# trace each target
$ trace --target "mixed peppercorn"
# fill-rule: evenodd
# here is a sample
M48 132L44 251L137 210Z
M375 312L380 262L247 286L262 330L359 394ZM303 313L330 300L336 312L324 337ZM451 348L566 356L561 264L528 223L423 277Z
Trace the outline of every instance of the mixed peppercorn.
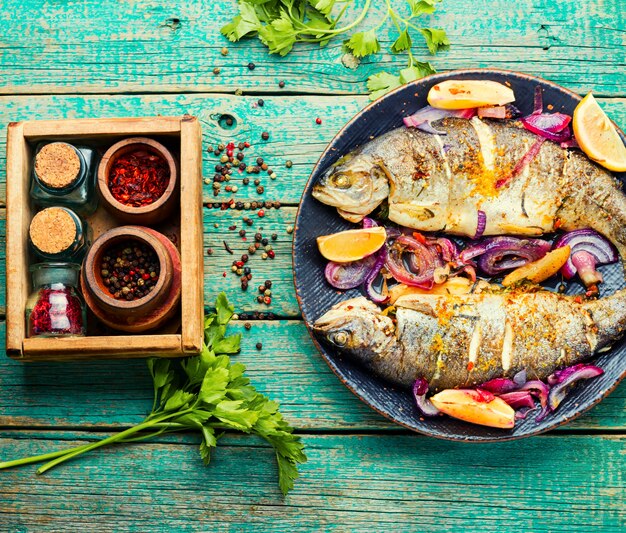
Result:
M108 291L114 298L129 301L140 299L151 292L159 279L160 267L158 257L152 248L145 244L137 241L127 241L120 244L113 245L104 252L100 268L102 280Z

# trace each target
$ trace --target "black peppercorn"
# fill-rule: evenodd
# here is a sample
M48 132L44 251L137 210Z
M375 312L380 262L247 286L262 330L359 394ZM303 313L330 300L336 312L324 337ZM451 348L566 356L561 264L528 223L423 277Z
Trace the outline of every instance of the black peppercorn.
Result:
M256 348L257 350L261 350L263 345L261 344L263 343L260 342L256 343Z
M265 131L263 131L261 136L263 140L268 140L269 138L269 133Z
M278 85L279 85L280 88L284 88L286 84L285 81L281 80Z
M248 69L250 70L254 70L256 66L253 62L250 62L248 65Z

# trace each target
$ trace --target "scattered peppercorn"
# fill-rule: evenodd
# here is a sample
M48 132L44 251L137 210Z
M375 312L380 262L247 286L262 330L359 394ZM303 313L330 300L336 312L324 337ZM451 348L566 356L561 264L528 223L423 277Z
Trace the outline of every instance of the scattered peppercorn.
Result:
M278 85L279 85L280 88L284 88L286 84L285 81L281 80Z
M256 349L258 350L262 350L262 346L263 346L261 342L257 342L256 345Z
M215 75L219 75L220 73L220 68L216 67L213 70L213 74Z
M318 125L322 124L322 119L318 117L317 117L315 121Z
M263 99L259 99L257 103L259 107L263 107L264 105L264 101Z
M286 228L286 232L289 234L293 233L293 229L294 230L293 226L289 226Z
M248 65L248 69L250 70L254 70L256 66L254 63L250 62Z
M267 254L270 259L274 259L275 257L275 252L273 250L269 250L267 253Z
M242 181L242 182L244 185L248 185L250 181L251 180L247 177L244 177ZM244 167L245 169L245 164Z
M260 181L258 178L254 180L254 185L256 186L260 185Z
M259 303L263 303L263 297L264 296L260 295L258 296L257 297L257 302Z
M274 233L271 235L271 239L275 241L276 239L277 241L278 235L275 233Z
M256 192L259 194L263 194L264 192L264 188L263 186L259 186L256 188Z
M246 231L243 229L242 228L239 232L239 234L242 238L243 237L246 235Z
M264 286L268 289L270 289L272 286L272 282L271 280L267 280L264 282Z
M244 324L244 328L247 330L250 330L252 326L251 325L249 322L247 322Z
M258 216L261 217L261 218L265 216L265 212L263 210L259 210L258 212Z
M290 160L287 160L285 164L286 167L288 168L292 168L293 164L294 163Z
M265 131L263 132L262 132L261 136L263 140L268 140L270 135L269 134L269 133Z
M263 246L267 246L269 241L268 240L267 238L262 238L261 242Z
M228 48L224 47L221 50L221 54L224 56L228 55Z

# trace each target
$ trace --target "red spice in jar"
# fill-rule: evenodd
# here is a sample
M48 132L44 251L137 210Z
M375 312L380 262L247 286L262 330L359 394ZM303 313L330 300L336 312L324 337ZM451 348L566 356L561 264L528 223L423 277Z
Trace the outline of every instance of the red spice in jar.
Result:
M82 305L78 297L72 293L74 289L67 287L56 289L47 288L39 290L39 298L30 314L28 335L33 336L49 334L56 335L84 334Z
M127 206L140 207L151 204L159 199L167 189L170 179L170 171L168 163L161 155L149 152L143 148L134 152L119 157L111 167L108 177L108 187L113 197L119 202Z

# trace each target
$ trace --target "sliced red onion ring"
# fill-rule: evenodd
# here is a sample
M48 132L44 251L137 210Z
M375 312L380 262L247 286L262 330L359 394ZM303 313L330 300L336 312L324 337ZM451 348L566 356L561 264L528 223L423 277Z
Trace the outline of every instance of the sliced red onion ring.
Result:
M567 394L570 387L580 380L593 378L601 375L605 372L601 368L591 365L581 365L575 371L571 372L561 381L553 386L549 393L548 402L548 407L552 412L558 407Z
M571 120L571 116L560 113L546 113L536 114L534 113L521 119L523 126L528 130L542 137L559 143L564 142L570 139L572 135L571 130L568 126Z
M431 106L426 106L410 116L403 118L403 122L406 127L415 127L427 133L443 135L447 135L445 131L438 130L433 127L431 123L437 120L449 117L465 118L468 119L472 117L477 113L475 109L448 110L438 109Z
M482 210L478 210L477 215L477 226L476 231L472 239L476 240L481 238L485 230L487 221L486 213Z
M428 383L424 378L420 378L415 381L412 390L417 407L424 416L430 417L439 415L440 412L426 397L429 387Z
M445 263L458 261L459 254L458 249L455 243L450 240L446 238L440 237L440 238L429 240L429 243L437 246L441 253L441 257Z
M434 270L437 266L437 258L433 251L423 244L419 242L414 238L407 235L400 235L390 248L385 266L396 280L407 285L425 288L431 288L433 284L433 276ZM413 252L412 259L416 272L409 272L404 266L402 257L405 250Z
M530 392L527 391L518 390L498 395L503 400L514 409L527 408L531 409L535 408L535 404Z
M580 147L576 139L573 136L568 140L560 143L560 147L563 148L577 148L579 149Z
M344 290L355 288L363 283L375 262L376 258L371 255L362 260L349 263L336 263L331 261L327 264L324 273L327 281L333 288Z
M377 227L380 225L373 219L368 217L364 217L362 221L362 227L364 228L368 228Z
M513 269L544 257L551 247L549 242L539 239L531 239L503 236L487 238L480 242L463 250L460 255L461 263L467 263L472 259L478 256L478 267L488 275L495 276L506 270Z
M528 151L516 164L510 175L504 178L497 180L495 185L496 189L502 188L504 186L521 173L526 166L536 157L545 141L545 138L538 138Z
M522 391L528 391L534 396L538 397L541 405L544 409L546 407L548 399L548 395L550 391L550 387L543 382L539 380L532 380L527 382L517 390Z
M494 394L499 395L507 393L515 390L519 388L518 384L511 380L506 378L496 378L484 383L479 386L480 389L486 390Z
M571 231L562 235L554 242L553 249L569 245L571 249L570 257L560 271L566 279L571 279L577 272L586 286L595 284L602 280L601 274L596 271L596 266L616 262L619 257L615 247L603 236L594 230L588 228Z
M364 281L363 282L363 289L369 299L375 303L379 304L384 303L389 299L389 294L382 294L375 290L373 285L381 270L385 264L387 259L387 247L383 246L376 255L376 259L374 264L370 271L368 272Z

